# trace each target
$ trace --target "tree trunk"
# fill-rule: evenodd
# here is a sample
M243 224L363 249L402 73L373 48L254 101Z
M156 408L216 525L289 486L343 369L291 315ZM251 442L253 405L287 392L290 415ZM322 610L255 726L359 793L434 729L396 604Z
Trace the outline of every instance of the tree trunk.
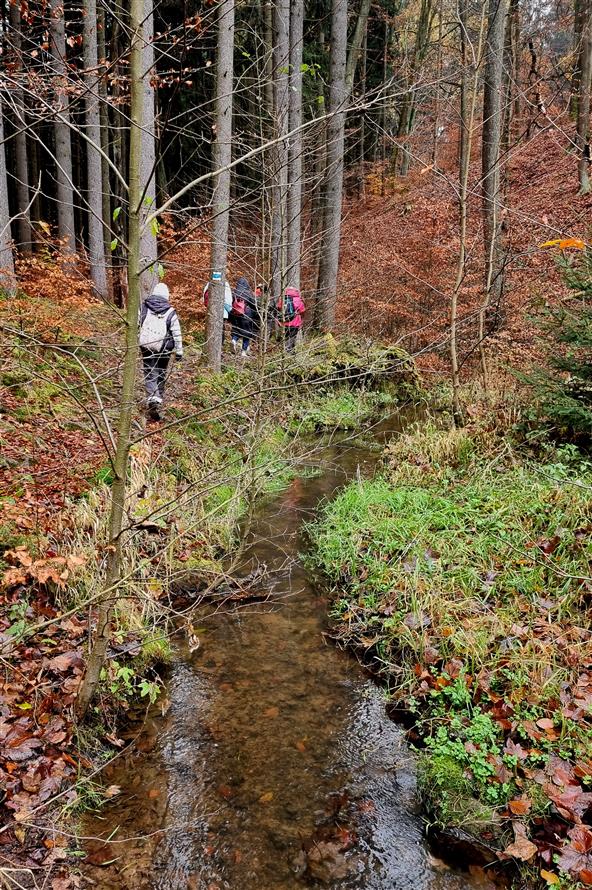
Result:
M221 361L224 314L224 298L227 268L228 235L230 204L231 170L223 169L231 163L232 157L233 70L235 6L234 0L221 0L218 9L218 30L216 82L216 138L213 150L213 169L222 171L215 178L212 202L212 232L211 269L207 317L207 356L208 366L215 371L220 371Z
M583 47L582 40L587 0L575 0L574 10L573 62L572 71L570 101L570 113L574 120L577 120L578 112L578 105L581 85L582 61L582 51Z
M288 166L287 227L287 264L286 283L300 289L301 269L301 231L303 148L302 132L296 132L289 141ZM302 125L302 69L304 10L304 0L290 0L290 32L289 36L290 54L289 99L289 131L293 132Z
M2 108L2 103L0 100L0 289L10 294L14 293L16 285L11 233L6 163L4 136L4 126Z
M371 0L361 0L360 8L351 42L346 64L345 83L348 99L352 92L356 70L358 65L367 29L367 23L371 5Z
M152 80L155 74L153 37L154 33L153 20L153 0L143 0L144 8L143 16L142 75L143 122L140 179L142 187L144 214L151 213L155 209L156 191L155 98ZM157 225L149 226L142 226L140 248L142 273L140 282L142 300L149 296L158 280L157 265Z
M469 38L468 34L469 20L468 0L459 0L458 13L460 36L461 69L460 100L459 200L459 235L460 247L458 256L456 277L451 299L450 314L450 350L453 397L453 415L456 426L460 426L462 422L462 410L460 398L460 377L457 341L458 296L466 274L466 256L468 209L468 186L473 127L475 116L478 88L479 72L485 22L485 7L483 10L478 45L474 57L474 66L469 65ZM472 83L469 91L469 70L472 66Z
M329 119L327 126L327 162L324 215L324 240L319 273L319 292L321 329L328 331L334 327L339 259L342 208L344 135L348 98L346 82L348 13L347 0L332 0Z
M84 62L85 72L84 79L87 92L85 97L86 123L86 132L89 141L86 142L87 175L88 229L89 257L91 278L96 294L103 299L107 299L108 295L104 245L103 216L103 177L101 149L101 136L97 28L97 11L96 0L85 0L84 11Z
M501 219L501 191L500 158L502 115L502 86L504 31L506 4L505 0L489 0L488 25L485 49L484 72L482 155L482 181L485 266L485 296L479 315L479 345L484 382L487 378L487 374L484 347L486 313L492 302L499 307L503 288L503 257Z
M54 84L57 111L59 116L54 122L56 174L56 194L58 218L58 234L67 252L75 252L75 233L71 142L68 81L66 59L64 8L63 0L50 0L50 47L53 63Z
M578 165L579 189L580 195L588 194L591 190L590 177L590 113L592 69L592 0L581 0L583 8L581 67L581 77L578 100L577 115L577 145L580 156Z
M99 85L100 107L100 126L101 146L103 153L101 166L102 170L102 210L104 249L107 268L110 264L111 251L110 244L112 239L111 230L112 217L110 175L109 165L106 159L110 157L109 121L108 95L105 74L106 48L106 20L104 8L101 4L97 11L98 52L100 72ZM108 292L112 291L112 279L108 275L107 280Z
M279 297L286 285L286 224L287 218L288 156L287 135L289 131L289 46L290 0L277 0L273 8L274 20L274 136L281 141L274 145L271 164L272 170L271 274L273 297Z
M128 297L126 319L126 339L123 369L123 382L117 428L117 443L114 465L115 478L112 486L109 531L108 559L104 591L99 605L97 625L94 642L88 660L86 672L77 701L77 714L80 719L84 717L97 689L109 642L111 622L117 600L121 573L122 533L127 484L131 425L133 413L138 356L138 322L141 294L141 263L140 250L144 192L141 175L143 143L143 112L146 106L143 57L145 36L141 28L145 13L144 0L131 0L130 29L132 42L129 71L131 89L129 176Z
M359 171L358 174L358 195L361 199L365 199L365 165L366 143L366 113L365 108L362 108L360 115L359 149L358 156ZM360 87L360 92L362 103L365 103L366 88L367 80L367 26L366 28L362 45L361 62Z
M30 200L28 167L28 161L25 108L22 89L18 83L22 75L22 54L21 12L19 4L15 3L9 6L12 45L15 65L14 80L17 85L13 88L12 101L16 119L15 147L17 226L17 239L20 251L26 254L31 252L33 239L29 204Z

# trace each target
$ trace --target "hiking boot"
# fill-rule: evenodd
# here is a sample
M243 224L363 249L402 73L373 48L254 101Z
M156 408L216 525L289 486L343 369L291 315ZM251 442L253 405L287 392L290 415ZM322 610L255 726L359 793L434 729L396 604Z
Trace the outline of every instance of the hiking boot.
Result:
M245 349L247 350L242 350L241 354L241 358L245 359L247 357L251 354L250 353L249 349Z
M238 345L238 341L233 339L231 342L232 344L232 349L235 354L236 354Z
M162 420L161 407L161 403L156 400L150 400L147 405L147 412L148 416L151 420L158 421Z

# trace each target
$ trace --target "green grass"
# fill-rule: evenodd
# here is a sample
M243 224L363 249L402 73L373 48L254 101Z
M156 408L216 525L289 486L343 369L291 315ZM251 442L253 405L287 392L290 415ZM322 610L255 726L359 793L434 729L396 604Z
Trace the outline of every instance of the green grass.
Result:
M586 719L570 720L562 712L561 696L587 667L586 646L575 642L592 634L588 605L588 568L591 558L592 473L588 463L563 450L544 464L522 457L503 440L482 430L439 430L428 425L391 444L388 465L380 477L350 484L327 506L309 530L312 547L309 559L333 590L333 614L336 630L343 640L360 649L387 681L390 694L415 714L425 747L420 774L421 790L439 822L457 825L482 825L488 810L493 814L525 785L503 751L510 721L503 722L495 708L500 700L511 704L512 738L535 751L526 764L534 771L553 754L574 761L592 758L592 729ZM553 719L554 731L532 743L532 726L542 717ZM544 812L549 800L540 800L535 811ZM503 781L501 765L511 772Z

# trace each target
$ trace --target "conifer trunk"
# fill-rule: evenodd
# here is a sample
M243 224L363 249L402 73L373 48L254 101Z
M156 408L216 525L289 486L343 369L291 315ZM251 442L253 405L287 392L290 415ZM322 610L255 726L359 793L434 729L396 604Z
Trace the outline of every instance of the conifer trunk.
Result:
M337 281L339 262L342 206L345 119L347 110L346 70L347 60L347 29L348 17L347 0L332 0L329 117L327 125L327 149L326 182L324 193L324 238L320 262L318 295L320 324L322 330L329 331L334 327L336 306Z
M16 223L18 244L21 252L27 254L32 251L32 230L29 204L30 200L28 166L27 138L25 129L26 123L23 93L19 81L22 76L22 47L21 14L20 4L16 3L10 5L9 10L12 46L14 51L15 79L16 84L13 89L13 98L12 102L16 118L15 149L16 181L16 203L18 215Z
M227 269L228 236L230 205L231 170L225 169L232 161L233 73L235 0L221 0L218 9L218 31L216 85L216 138L213 151L213 171L220 171L215 178L212 202L212 232L211 269L207 317L207 365L216 372L221 369L221 361L224 315L224 298Z
M97 9L96 0L85 0L84 9L84 58L86 95L85 100L87 143L86 141L87 175L88 230L89 259L91 277L96 294L105 300L108 295L104 242L103 219L103 168L101 152L101 131L97 31Z
M4 125L2 109L2 104L0 100L0 289L12 294L15 290L15 275L14 260L12 248L10 218L8 198L7 174L4 137Z
M64 249L69 252L75 252L75 232L73 186L72 155L66 51L64 9L63 0L50 0L50 47L54 80L54 85L58 115L54 124L56 173L56 194L59 238L64 242Z
M302 69L304 10L304 0L291 0L290 11L289 55L290 59L289 88L289 131L293 133L289 143L288 168L287 223L287 265L286 280L289 285L300 288L301 272L301 219L302 201L303 139L299 129L302 123Z
M590 177L590 162L591 158L590 145L590 122L592 67L592 0L581 0L583 8L582 15L583 16L581 42L581 69L577 110L577 144L579 153L578 174L580 195L588 194L591 190Z
M273 148L271 165L272 171L271 268L272 292L274 297L279 297L286 285L287 196L288 184L288 154L287 135L289 131L289 46L290 0L276 0L273 10L274 30L274 136L279 140Z

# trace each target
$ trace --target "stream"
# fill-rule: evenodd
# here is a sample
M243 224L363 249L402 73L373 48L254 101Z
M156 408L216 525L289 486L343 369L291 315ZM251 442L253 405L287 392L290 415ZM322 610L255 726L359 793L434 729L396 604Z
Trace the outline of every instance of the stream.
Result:
M372 473L381 451L344 442L324 449L319 459L322 475L295 479L281 494L261 504L250 532L243 573L265 564L267 571L261 592L270 594L266 601L208 610L195 619L200 646L190 653L187 643L178 645L167 685L167 708L155 708L140 732L137 746L107 769L106 784L118 786L122 792L83 824L87 860L81 864L83 877L100 890L300 890L308 885L375 890L459 890L492 886L480 875L459 874L434 857L425 843L415 795L414 759L405 742L404 730L386 716L384 695L351 655L339 650L325 637L328 600L316 589L298 557L306 545L302 524L314 516L317 506L350 479ZM397 418L377 430L377 443L396 433Z

